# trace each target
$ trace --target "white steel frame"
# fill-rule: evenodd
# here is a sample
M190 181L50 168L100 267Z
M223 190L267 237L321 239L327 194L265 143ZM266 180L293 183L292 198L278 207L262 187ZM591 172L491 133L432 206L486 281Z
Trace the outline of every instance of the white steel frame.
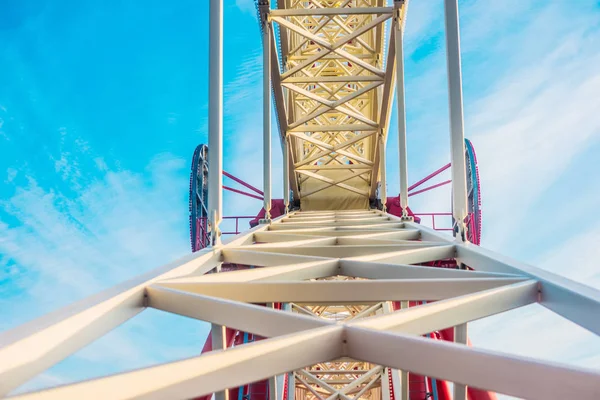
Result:
M468 322L536 302L600 336L600 291L515 261L466 242L464 220L465 197L462 190L454 190L455 239L408 220L377 210L353 210L322 212L291 212L221 244L218 227L221 215L222 113L222 1L211 0L210 41L210 207L215 245L0 335L0 397L6 394L149 307L212 323L213 352L184 360L12 397L22 399L180 399L215 393L217 400L227 398L226 389L269 378L271 400L280 400L283 394L276 377L286 373L290 379L289 400L381 399L408 399L407 371L454 382L455 399L466 397L466 385L529 399L600 398L600 372L465 346ZM368 174L372 190L383 148L397 62L400 153L406 153L401 45L407 1L396 1L393 7L384 7L382 1L352 0L353 8L327 8L319 1L279 0L279 10L269 10L269 1L261 1L262 24L280 23L283 37L297 35L295 40L282 39L282 52L288 54L286 72L280 73L274 40L265 40L265 70L270 72L280 125L285 133L284 150L295 195L302 179L323 179L310 164L314 160L328 159L319 169L344 168L359 176ZM462 189L464 158L457 0L445 0L454 186ZM303 55L313 62L324 59L334 63L335 74L311 73L300 59L293 59L300 36L322 47L321 54ZM224 349L225 326L262 336L265 340ZM383 44L383 21L394 16L385 71L378 67ZM300 122L303 101L306 114L335 112L335 123ZM431 340L421 335L454 326L456 344ZM460 270L419 266L427 261L455 259ZM353 93L343 95L328 85L351 82L357 85ZM220 273L222 263L250 265L259 268ZM353 61L361 70L344 70L339 57ZM285 303L284 312L251 303ZM401 187L406 187L406 158L401 158ZM265 183L270 182L270 157L265 152ZM328 93L326 99L306 88L310 84ZM428 301L426 305L408 308L408 300ZM339 160L339 155L358 161L349 167ZM324 39L311 30L317 26L329 33ZM402 309L393 312L389 301L401 301ZM349 38L356 42L355 50L346 50ZM273 29L267 26L265 37L273 38ZM343 40L334 38L343 31L347 34ZM346 189L341 182L327 182ZM265 117L270 102L265 99Z
M345 0L333 9L325 0L279 0L277 9L260 13L263 25L278 24L281 55L284 65L272 61L269 65L274 86L274 97L283 141L288 141L291 159L288 173L295 199L301 199L316 195L331 187L337 187L365 198L365 204L374 197L378 183L385 180L380 158L387 139L390 110L394 93L396 53L393 28L387 45L385 23L394 17L394 25L402 23L406 8L404 1L395 2L394 7L385 7L382 0ZM272 54L277 58L276 40L271 40ZM306 183L321 182L320 186L307 189ZM328 176L330 171L339 171L335 178ZM259 1L262 7L268 8L268 1Z
M419 335L454 326L536 302L600 335L600 292L537 268L525 265L473 245L455 241L428 228L375 210L336 212L295 212L242 234L226 244L204 250L6 333L0 335L0 391L5 395L29 379L149 307L264 336L269 339L166 364L23 395L19 399L139 398L168 399L193 397L295 371L296 387L312 379L310 365L343 359L365 362L372 376L390 367L529 399L597 398L600 394L600 372L551 363L423 338ZM351 381L306 387L324 397L357 395L356 387L381 387L381 382ZM362 312L338 322L315 314L317 307L362 305ZM386 308L389 300L438 300L426 305L381 314L376 310ZM474 271L419 266L415 264L449 257L471 266ZM205 275L223 263L242 263L261 268ZM247 302L293 302L292 312L280 311Z

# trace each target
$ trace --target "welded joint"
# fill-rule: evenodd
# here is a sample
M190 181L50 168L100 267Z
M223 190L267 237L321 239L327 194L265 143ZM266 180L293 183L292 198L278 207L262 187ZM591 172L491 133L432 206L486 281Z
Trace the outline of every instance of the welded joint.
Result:
M146 288L144 288L142 303L142 306L145 308L149 307L149 298L148 289Z
M267 25L269 25L271 21L270 8L270 1L268 0L258 0L257 3L261 21L261 25L264 29Z
M405 0L394 0L394 16L393 18L397 25L395 26L399 27L402 27L402 12L403 8L405 5Z
M219 225L221 221L217 219L218 217L217 210L212 210L212 224L209 222L211 230L211 244L213 247L218 246L221 244L221 235L222 233L219 227Z
M464 218L455 218L455 220L453 226L453 234L456 240L459 241L464 242L468 242L467 235L467 233L468 229L467 224L464 223Z
M409 215L407 210L408 209L404 208L402 210L402 216L400 217L401 221L406 222L414 222L414 217Z
M341 349L341 353L340 357L348 357L349 355L348 347L347 332L346 326L345 325L341 334L341 343L342 341Z

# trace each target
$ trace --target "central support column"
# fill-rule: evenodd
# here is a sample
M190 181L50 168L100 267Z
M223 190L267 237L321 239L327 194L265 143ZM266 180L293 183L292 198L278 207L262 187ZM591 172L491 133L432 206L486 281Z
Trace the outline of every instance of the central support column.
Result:
M289 183L289 164L290 154L289 156L290 148L289 137L286 137L284 141L283 154L283 188L284 194L283 192L285 211L286 215L289 211L289 197L290 192Z
M387 203L386 172L386 157L385 159L386 153L385 142L383 133L380 133L379 136L380 175L380 196L382 203L382 211L387 213L386 201Z
M449 101L451 145L452 198L453 202L454 234L457 241L467 241L467 236L465 220L467 216L467 190L466 175L465 152L462 85L458 4L458 0L445 0L445 20Z
M398 134L399 158L400 197L400 203L402 210L402 219L409 220L408 209L408 173L406 127L405 97L404 76L403 38L403 22L401 18L402 7L406 7L405 1L396 1L394 3L396 9L393 28L394 32L396 64L396 75Z
M217 350L226 349L226 327L214 324L211 324L212 351ZM227 389L223 391L214 393L214 400L229 400L229 393Z
M223 150L222 141L222 105L223 101L222 92L223 34L223 7L222 0L210 0L209 37L209 137L208 144L209 150L208 154L209 170L209 199L208 204L211 229L211 244L215 246L220 244L220 232L219 227L222 217L222 154Z
M401 374L401 393L400 400L409 400L409 380L408 371L402 369ZM407 301L401 301L401 309L405 309L409 308L409 302Z
M445 17L446 39L449 103L451 147L452 197L454 225L453 229L456 240L463 242L467 241L467 228L465 222L467 215L467 190L466 175L464 129L462 84L458 4L458 0L445 0ZM454 342L467 345L467 324L462 324L454 327ZM467 400L467 386L454 382L454 400Z
M271 26L269 19L270 8L268 0L259 2L261 14L263 37L263 165L264 169L263 173L264 195L265 223L271 219L271 120L271 81L270 77L271 69L271 36L270 32Z

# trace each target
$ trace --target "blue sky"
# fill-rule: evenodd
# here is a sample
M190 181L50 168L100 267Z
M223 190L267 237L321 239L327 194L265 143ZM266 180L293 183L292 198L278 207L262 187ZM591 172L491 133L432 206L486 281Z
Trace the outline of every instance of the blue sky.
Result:
M206 1L120 1L12 0L3 5L0 28L0 330L8 329L189 252L187 198L190 157L196 145L207 141L208 22ZM592 0L577 1L507 0L500 2L460 0L466 135L474 143L479 160L483 195L483 246L600 288L599 249L600 233L598 169L600 154L600 3ZM442 0L412 0L405 37L410 181L416 180L449 161L448 123ZM239 0L225 4L224 89L225 170L261 187L261 44L252 0ZM40 376L28 388L47 386L189 356L200 351L207 328L202 323L149 310ZM473 342L485 347L600 368L600 340L535 305L472 324ZM410 199L416 211L449 211L449 189ZM225 193L225 215L255 214L260 202ZM392 133L388 142L388 193L398 193L396 140ZM278 137L274 137L274 197L281 197L281 157ZM524 322L516 323L513 316L524 316Z

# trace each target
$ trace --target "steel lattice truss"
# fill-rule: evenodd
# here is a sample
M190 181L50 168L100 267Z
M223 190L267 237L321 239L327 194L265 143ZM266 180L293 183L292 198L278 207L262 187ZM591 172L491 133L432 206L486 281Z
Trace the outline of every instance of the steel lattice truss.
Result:
M394 88L395 55L393 34L385 25L394 16L401 18L404 12L403 2L395 7L384 7L384 0L345 0L341 1L321 0L286 0L278 2L278 9L270 11L270 21L279 26L280 58L284 64L280 67L277 60L276 40L272 41L274 66L272 76L280 129L289 142L291 157L290 176L295 197L305 200L305 210L313 195L333 187L341 189L344 195L355 198L359 206L366 208L377 187L379 166L379 146L385 146L387 131Z
M398 369L530 399L598 398L600 394L600 373L426 338L422 335L537 302L597 334L600 330L600 292L539 269L512 261L474 245L458 242L427 228L375 210L338 212L295 212L234 238L228 244L204 250L18 328L0 335L0 388L3 395L148 307L213 323L213 337L227 326L268 339L166 364L15 397L23 399L128 399L133 398L182 399L220 391L292 371L298 390L307 392L304 398L342 399L377 398L388 386L387 374L398 380ZM429 267L418 265L430 261L455 258L459 265L467 265L474 270ZM426 305L390 312L390 301L428 300ZM224 263L251 265L259 268L217 273ZM256 305L287 302L289 312ZM357 367L352 376L344 371Z

